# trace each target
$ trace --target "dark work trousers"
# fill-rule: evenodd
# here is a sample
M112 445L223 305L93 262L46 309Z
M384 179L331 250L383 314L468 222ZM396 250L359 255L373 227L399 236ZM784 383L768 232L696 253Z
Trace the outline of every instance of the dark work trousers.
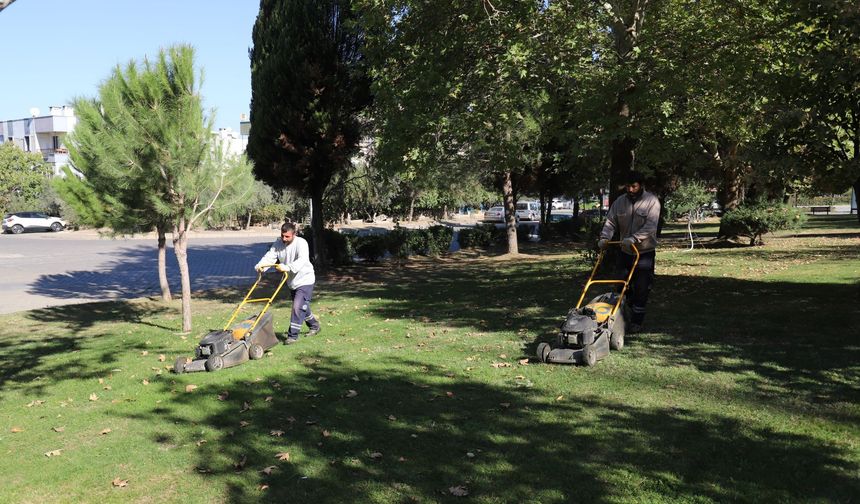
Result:
M293 339L298 338L303 323L306 323L312 329L319 328L319 322L314 316L311 311L311 303L314 286L313 284L299 287L290 291L292 303L292 311L289 331L287 337Z
M644 321L648 297L654 280L655 273L655 251L653 250L641 254L626 294L627 300L626 304L630 307L631 318L628 322L641 325ZM635 260L635 256L622 253L618 253L618 269L623 272L623 277L625 280Z

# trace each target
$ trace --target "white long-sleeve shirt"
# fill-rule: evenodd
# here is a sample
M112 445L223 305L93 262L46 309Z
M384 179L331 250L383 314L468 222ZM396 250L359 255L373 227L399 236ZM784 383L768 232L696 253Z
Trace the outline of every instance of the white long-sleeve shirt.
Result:
M303 237L295 236L291 244L287 245L280 238L276 239L268 251L258 262L255 269L262 265L272 265L278 262L286 267L290 272L287 284L291 290L306 285L311 285L315 283L315 275L314 268L310 260L308 243Z

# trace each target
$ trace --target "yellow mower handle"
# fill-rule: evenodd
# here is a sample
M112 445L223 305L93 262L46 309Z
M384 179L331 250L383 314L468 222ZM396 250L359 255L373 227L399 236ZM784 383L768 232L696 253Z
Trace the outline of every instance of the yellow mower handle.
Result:
M282 288L287 281L289 275L289 271L283 264L272 264L268 265L261 265L257 270L257 278L256 280L241 303L237 307L222 330L227 330L241 311L245 304L264 302L266 303L263 308L257 316L253 324L245 334L251 333L279 293ZM267 298L261 298L251 299L252 294L259 284L266 269L274 266L279 272L283 273L283 277L275 290L271 296Z
M601 250L587 282L577 303L576 309L579 309L590 286L594 284L623 284L622 290L610 314L611 317L616 313L623 299L640 257L640 254L635 244L630 244L635 254L635 259L626 280L595 280L593 279L605 255L605 250ZM609 241L606 245L621 245L622 241Z

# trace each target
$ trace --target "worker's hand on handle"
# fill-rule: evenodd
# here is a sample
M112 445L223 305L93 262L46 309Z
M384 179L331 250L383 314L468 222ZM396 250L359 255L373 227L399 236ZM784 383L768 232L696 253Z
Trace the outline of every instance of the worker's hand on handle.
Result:
M263 273L269 268L269 266L261 265L255 267L255 271L262 274Z
M283 264L276 264L275 267L277 270L278 271L282 273L286 273L290 271L289 270L287 266Z
M609 240L605 239L598 239L597 244L598 248L602 251L604 251L608 248Z
M626 237L621 242L621 247L623 251L629 254L633 254L633 246L635 243L635 239L632 237Z

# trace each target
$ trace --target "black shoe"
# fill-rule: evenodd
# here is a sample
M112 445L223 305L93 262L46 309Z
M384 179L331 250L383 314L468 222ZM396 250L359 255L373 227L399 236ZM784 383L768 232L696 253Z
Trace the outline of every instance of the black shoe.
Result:
M288 337L283 340L283 344L286 345L291 345L297 342L298 341L298 337Z
M314 336L320 333L321 329L321 326L319 326L315 328L311 328L307 334L307 336Z

